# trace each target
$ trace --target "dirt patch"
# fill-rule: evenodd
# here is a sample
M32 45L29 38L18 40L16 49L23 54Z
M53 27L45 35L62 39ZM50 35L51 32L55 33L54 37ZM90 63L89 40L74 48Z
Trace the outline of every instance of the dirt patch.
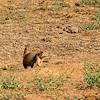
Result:
M81 30L80 27L83 23L94 22L95 22L95 19L93 19L98 11L100 10L98 6L93 6L78 4L74 4L78 1L76 0L50 0L52 1L47 0L43 1L44 0L30 0L30 2L26 0L0 0L0 73L1 77L6 76L14 75L17 79L26 84L28 80L33 80L34 77L37 73L46 76L50 75L57 76L62 75L60 74L66 75L68 79L66 83L62 88L63 91L53 93L52 91L48 93L46 92L42 92L44 93L39 92L37 93L35 89L32 87L32 89L23 89L21 90L25 92L27 100L57 100L58 98L61 100L68 100L65 98L69 97L73 100L75 98L73 97L78 97L78 100L99 100L100 98L100 92L99 94L100 89L92 89L88 88L85 86L83 78L84 78L83 72L84 64L89 63L99 63L100 61L100 39L99 41L100 35L100 29L97 29L86 31ZM35 68L31 69L31 68L25 70L23 67L22 63L23 57L23 51L25 47L26 44L30 44L29 50L34 52L35 51L40 51L40 50L44 51L47 57L45 60L47 61L43 63L43 67L39 68ZM74 30L71 28L68 29L69 26L74 27ZM6 70L2 69L6 68Z

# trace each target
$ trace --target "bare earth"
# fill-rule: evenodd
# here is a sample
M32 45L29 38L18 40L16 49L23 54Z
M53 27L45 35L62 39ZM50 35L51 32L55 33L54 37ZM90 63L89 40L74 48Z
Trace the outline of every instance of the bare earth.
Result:
M78 0L64 0L66 5L62 10L58 10L58 9L55 5L52 11L52 4L53 0L45 0L47 1L50 8L49 11L45 6L45 4L40 8L39 8L42 1L43 0L15 0L17 1L11 0L0 0L0 16L4 16L0 18L0 76L8 76L13 75L21 81L26 82L27 80L31 80L34 75L36 74L37 68L30 69L24 69L23 65L22 64L22 60L24 47L26 44L30 44L30 48L32 51L36 51L43 50L46 56L47 56L46 61L48 62L44 62L42 67L39 69L39 73L42 74L47 75L51 74L55 76L61 74L65 74L69 77L67 82L63 87L63 92L60 93L60 100L68 100L64 98L66 95L71 97L72 98L76 96L81 100L80 98L84 97L86 99L81 99L84 100L100 100L100 93L100 89L94 89L86 88L86 87L83 80L83 72L84 64L87 63L96 63L100 62L100 29L98 30L94 30L86 32L85 32L80 29L79 28L79 32L75 33L69 33L63 30L67 25L78 27L83 23L86 22L90 22L93 20L92 18L95 14L99 7L95 6L75 6L75 2ZM29 89L31 90L23 90L26 94L26 100L57 100L59 99L55 99L56 94L43 92L44 93L37 93L34 88L33 90ZM12 17L8 15L7 19L5 16L7 16L6 11L11 11L9 10L21 11L25 12L26 16L22 15L21 18L23 19L16 19L16 17L12 16ZM1 69L5 67L9 68L7 69L9 70L3 70ZM45 10L41 8L43 8L47 9ZM20 16L15 15L18 17ZM10 69L12 68L13 70Z

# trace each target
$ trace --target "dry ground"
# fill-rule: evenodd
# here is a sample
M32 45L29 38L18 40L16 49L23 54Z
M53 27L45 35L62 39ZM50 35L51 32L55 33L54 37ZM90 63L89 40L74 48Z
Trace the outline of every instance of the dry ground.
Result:
M72 100L77 95L78 99L83 98L82 100L100 100L100 93L100 89L96 88L91 89L86 87L83 80L84 76L83 75L83 71L84 63L96 63L100 62L100 29L94 30L86 32L79 29L79 32L75 33L69 33L63 30L67 25L78 27L83 23L86 22L90 22L95 20L91 18L95 15L95 14L100 8L97 6L91 6L85 5L75 6L75 2L78 0L64 0L64 4L63 5L63 0L58 0L58 4L53 5L54 0L47 0L44 2L41 0L29 0L31 1L25 0L0 0L0 75L1 77L13 75L22 82L26 82L32 79L34 75L35 75L38 68L28 69L24 69L22 63L22 59L24 47L26 44L30 44L30 49L33 51L39 50L43 50L45 53L47 57L47 62L44 63L44 67L39 68L39 72L37 72L44 75L48 75L51 74L55 76L62 74L66 75L68 77L67 81L62 88L64 89L59 93L55 92L55 93L40 92L37 93L35 89L23 90L26 95L27 96L25 96L27 100L68 100L64 98L67 96L70 96ZM1 70L5 67L7 67L7 70ZM63 6L61 6L59 2L61 2Z

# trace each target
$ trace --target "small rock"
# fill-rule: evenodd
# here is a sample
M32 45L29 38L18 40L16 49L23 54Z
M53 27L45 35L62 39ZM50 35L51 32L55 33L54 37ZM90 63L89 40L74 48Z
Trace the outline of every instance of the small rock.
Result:
M78 33L79 32L78 27L71 27L72 33Z
M51 38L47 37L46 38L42 38L41 40L47 42L51 42L52 41Z
M7 68L2 68L2 70L7 70Z
M63 31L66 31L66 28L64 28Z
M9 20L8 16L7 18L6 16L5 20Z
M27 30L24 31L27 33L29 33L29 31Z
M60 28L60 26L57 26L57 28Z
M78 27L70 26L68 26L64 28L63 31L65 31L69 33L78 33L79 31Z
M44 38L40 40L45 41L47 40Z
M63 34L63 32L61 32L58 34Z
M21 34L21 32L18 33Z
M76 2L75 5L76 6L80 6L80 3Z

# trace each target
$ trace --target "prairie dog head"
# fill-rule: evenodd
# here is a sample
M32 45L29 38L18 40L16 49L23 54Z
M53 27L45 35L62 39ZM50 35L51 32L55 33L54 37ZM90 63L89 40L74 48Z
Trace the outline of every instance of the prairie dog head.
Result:
M42 64L42 59L43 51L40 51L40 52L36 54L36 64L39 66L43 65Z

